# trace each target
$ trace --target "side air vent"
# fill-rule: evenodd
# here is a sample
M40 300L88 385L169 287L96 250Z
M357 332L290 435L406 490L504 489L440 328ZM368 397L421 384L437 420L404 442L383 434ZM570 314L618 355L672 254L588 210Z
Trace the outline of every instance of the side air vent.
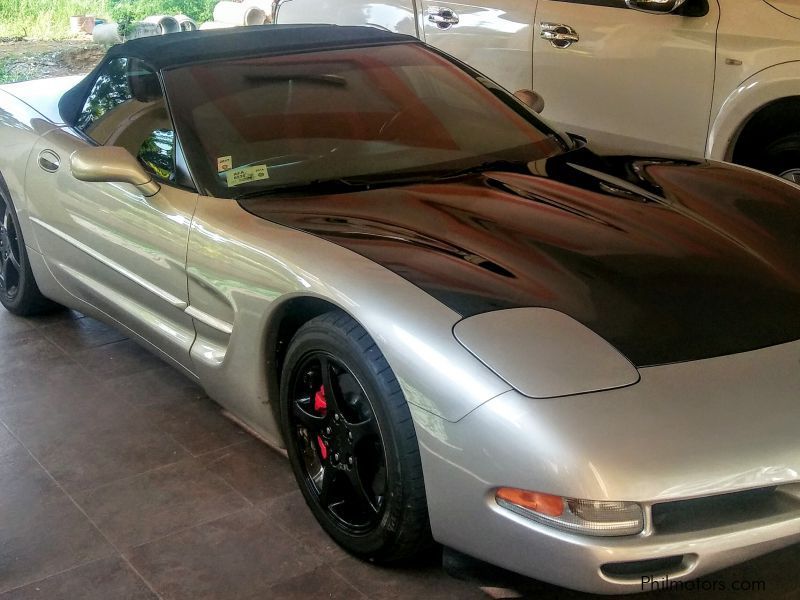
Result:
M652 506L652 518L653 526L657 534L669 534L699 531L743 523L788 516L795 512L800 518L800 486L796 485L763 488L728 494L657 504Z

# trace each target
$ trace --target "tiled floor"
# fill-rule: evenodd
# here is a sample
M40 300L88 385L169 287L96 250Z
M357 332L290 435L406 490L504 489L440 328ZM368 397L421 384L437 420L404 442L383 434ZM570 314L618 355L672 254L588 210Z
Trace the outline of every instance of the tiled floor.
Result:
M449 576L435 559L413 567L386 570L350 558L322 533L297 492L287 461L231 424L199 388L110 327L68 311L40 319L20 319L0 310L0 600L38 598L57 600L322 598L434 599L478 599L490 597L589 598L492 569L480 563L450 565ZM730 585L735 580L763 580L767 586L762 598L800 598L800 547L796 546L727 571L711 579ZM744 597L741 591L714 597ZM680 595L667 593L658 598L674 598Z

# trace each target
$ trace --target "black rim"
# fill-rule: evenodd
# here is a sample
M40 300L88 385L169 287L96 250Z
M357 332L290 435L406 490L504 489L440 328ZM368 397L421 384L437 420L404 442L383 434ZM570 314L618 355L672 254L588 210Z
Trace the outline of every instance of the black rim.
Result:
M0 224L0 290L7 299L14 299L18 293L21 273L21 251L19 235L11 213L12 207L0 195L0 210L2 217Z
M331 355L321 352L315 352L306 356L294 371L290 387L290 427L307 488L318 504L337 525L349 533L366 533L379 523L384 509L387 486L387 474L383 441L371 403L364 389L350 370Z

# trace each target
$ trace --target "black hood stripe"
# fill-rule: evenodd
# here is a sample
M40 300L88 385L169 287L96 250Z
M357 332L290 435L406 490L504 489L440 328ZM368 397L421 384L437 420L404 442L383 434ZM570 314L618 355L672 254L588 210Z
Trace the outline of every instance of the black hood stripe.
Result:
M399 274L465 317L493 310L530 306L557 309L596 331L639 366L686 361L746 351L800 339L800 190L774 178L719 163L695 163L618 157L602 159L584 150L549 159L535 171L549 173L547 177L510 173L488 173L452 181L311 197L271 197L242 201L243 207L255 215L323 238L350 249Z

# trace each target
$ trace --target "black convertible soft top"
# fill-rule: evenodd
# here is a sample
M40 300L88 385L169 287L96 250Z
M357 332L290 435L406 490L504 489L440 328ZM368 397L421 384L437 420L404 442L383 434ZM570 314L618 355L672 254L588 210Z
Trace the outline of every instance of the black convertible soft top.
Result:
M272 25L241 27L204 31L185 32L140 38L110 47L103 61L76 86L64 94L59 104L59 112L65 123L73 124L100 70L109 59L120 57L139 58L158 71L184 65L229 58L287 54L319 50L389 44L420 42L416 38L370 27L358 26L312 25Z
M198 31L138 38L112 47L106 57L123 56L141 58L156 69L164 69L191 63L210 61L221 58L289 53L346 47L405 42L419 42L416 38L392 33L372 27L323 25L266 25L262 26L238 27L206 31Z

